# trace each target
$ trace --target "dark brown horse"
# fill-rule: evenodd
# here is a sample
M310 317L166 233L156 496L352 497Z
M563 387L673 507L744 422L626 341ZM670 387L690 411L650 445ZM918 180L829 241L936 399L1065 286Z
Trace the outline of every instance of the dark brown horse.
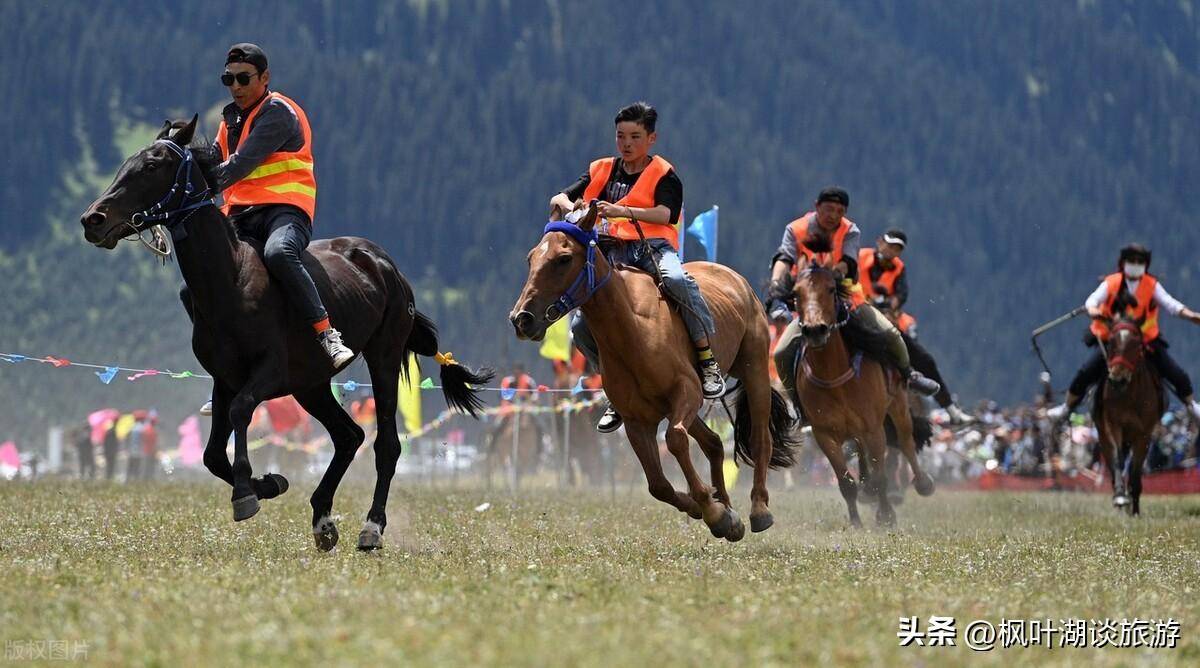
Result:
M258 501L286 492L287 481L275 474L253 479L245 432L256 407L264 400L290 394L328 430L336 451L311 500L314 538L319 549L331 550L339 538L331 513L335 491L365 435L332 395L329 381L336 371L306 324L290 312L280 290L272 282L256 248L238 239L232 223L214 206L203 170L189 148L197 119L167 126L154 143L125 160L108 189L81 216L86 241L109 250L122 238L160 222L171 231L181 272L191 293L194 316L192 347L199 362L214 377L212 428L203 460L212 473L231 485L235 522L250 518L260 509ZM400 448L396 425L397 387L401 373L407 374L409 353L439 357L445 397L450 406L473 414L482 405L470 384L486 383L492 376L490 369L476 373L439 355L435 325L415 309L412 289L384 250L366 239L344 237L313 242L303 259L335 324L344 334L347 345L365 357L375 393L378 428L375 444L377 481L373 501L359 539L359 549L378 549L386 523L385 507ZM231 465L226 450L231 430L234 435L234 459Z
M913 421L908 404L907 391L896 374L888 371L876 361L859 353L852 356L839 329L849 317L848 295L842 286L840 275L814 264L801 268L795 283L796 303L805 344L796 362L796 386L800 403L812 426L814 437L833 468L853 526L861 526L857 505L858 484L848 469L842 446L849 441L855 442L865 474L865 491L877 500L877 523L889 526L895 524L895 513L888 495L887 475L884 470L886 451L885 420L892 420L898 444L914 473L913 484L919 495L928 496L934 492L933 480L921 469L916 456Z
M1141 331L1136 322L1122 317L1117 319L1112 328L1108 344L1108 374L1094 405L1093 417L1098 430L1101 451L1113 481L1113 506L1140 515L1141 476L1150 439L1166 407L1163 384L1151 364L1145 364L1145 347ZM1128 481L1124 474L1125 460L1130 459Z
M598 211L593 204L577 226L556 221L546 226L542 240L528 253L529 276L510 316L519 339L541 340L550 324L580 306L599 346L604 391L624 420L626 434L645 472L651 495L706 523L714 535L734 542L742 538L746 529L731 506L723 475L722 440L697 417L703 399L692 346L681 318L647 273L613 268L598 250L594 227ZM768 467L788 466L792 463L791 422L784 398L771 390L767 369L769 339L764 311L748 281L730 269L718 264L694 262L685 266L698 283L717 324L711 345L720 364L743 383L737 404L735 452L755 468L750 519L752 531L763 531L773 523L766 484ZM657 426L667 419L666 443L687 479L688 493L677 492L662 472L656 437ZM710 464L712 488L703 482L691 462L689 435L696 439Z

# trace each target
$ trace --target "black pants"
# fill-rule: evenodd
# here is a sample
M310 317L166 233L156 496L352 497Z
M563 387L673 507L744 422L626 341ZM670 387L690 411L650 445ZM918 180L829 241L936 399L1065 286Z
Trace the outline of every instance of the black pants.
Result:
M1167 351L1167 346L1156 341L1150 345L1147 354L1147 359L1153 364L1160 375L1174 390L1181 399L1192 396L1194 390L1189 376L1173 359ZM1102 381L1107 375L1106 359L1098 347L1078 371L1071 383L1069 391L1073 396L1080 397L1084 396L1090 387Z
M297 310L307 323L316 323L325 319L327 315L314 282L301 260L301 256L311 239L312 228L305 212L286 204L262 207L237 217L235 223L240 237L258 240L264 244L263 261L271 276L281 287L291 307ZM191 300L186 284L180 288L180 297L191 318Z
M912 367L926 377L938 382L941 388L934 398L938 405L945 408L953 404L953 399L945 381L942 377L933 356L916 341L906 335L901 335L909 352L910 362Z
M94 447L90 440L81 440L76 443L79 463L79 473L81 479L94 479L96 474L96 465Z

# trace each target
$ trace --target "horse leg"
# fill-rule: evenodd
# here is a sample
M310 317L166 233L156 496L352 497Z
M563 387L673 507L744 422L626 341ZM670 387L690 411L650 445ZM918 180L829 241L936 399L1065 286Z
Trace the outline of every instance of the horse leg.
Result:
M695 519L702 519L701 507L688 495L676 491L664 474L659 460L655 426L644 423L625 420L626 435L646 475L649 492L654 498L671 505Z
M1113 433L1113 429L1106 424L1102 417L1099 433L1101 446L1101 453L1107 465L1112 478L1113 490L1112 503L1115 508L1123 509L1131 502L1126 491L1123 468L1123 461L1118 444L1120 443L1120 433Z
M720 437L707 426L703 420L696 418L688 428L688 432L697 442L710 464L712 484L715 489L715 497L727 507L731 507L731 501L726 486L723 467L724 455L724 448Z
M1149 443L1149 437L1138 438L1132 449L1129 479L1130 494L1132 498L1131 511L1132 515L1136 516L1140 515L1140 498L1142 487L1142 475L1145 458Z
M885 475L888 481L889 488L891 492L890 500L893 505L900 505L904 500L904 492L905 486L899 483L900 456L899 449L889 444L886 449L885 466Z
M931 496L935 490L935 485L931 476L922 469L918 458L913 431L912 417L906 400L894 401L889 408L889 417L891 418L900 450L913 473L912 483L919 496Z
M843 451L840 443L834 440L832 436L821 432L814 428L814 437L830 464L837 479L839 488L847 505L851 524L856 527L863 527L857 507L857 495L858 485L852 474L848 471Z
M252 468L248 454L247 430L255 410L264 398L270 395L270 389L275 385L284 365L278 359L267 359L254 368L247 382L231 399L228 412L234 435L234 458L232 462L233 484L232 500L234 521L242 521L253 517L259 510L259 501L252 482Z
M203 456L204 465L216 476L232 486L234 482L233 470L227 452L228 440L233 429L229 413L230 400L234 393L219 383L214 383L213 394L213 411L210 434ZM276 473L268 473L260 477L251 479L251 484L258 499L263 500L277 497L287 491L289 484L285 477Z
M765 357L762 362L764 367L763 373L749 377L757 379L746 384L745 391L749 409L752 417L750 441L753 446L754 460L754 473L751 494L752 504L750 514L752 532L761 532L773 525L773 517L768 507L769 499L767 480L773 449L770 431L772 404L771 390L765 368Z
M390 487L401 450L396 421L399 377L403 359L387 359L371 351L366 358L375 396L377 429L374 443L375 463L377 478L372 503L358 541L358 550L372 550L382 548L382 534L387 525L386 506Z
M876 520L879 525L891 527L895 525L896 516L888 495L888 478L884 471L887 447L885 432L881 423L875 431L867 435L860 451L860 457L867 462L868 476L866 480L866 487L870 489L878 504L876 515Z
M688 438L688 420L697 421L695 407L677 404L671 415L666 432L666 441L668 449L677 460L687 482L690 496L700 507L704 521L714 536L735 542L744 536L744 526L731 508L713 499L713 490L702 482L691 459L690 442Z
M342 408L324 383L293 395L304 409L324 426L329 434L334 446L334 455L311 498L313 535L317 547L323 551L330 551L336 546L339 536L335 522L332 517L332 507L334 495L339 484L365 437L364 432Z

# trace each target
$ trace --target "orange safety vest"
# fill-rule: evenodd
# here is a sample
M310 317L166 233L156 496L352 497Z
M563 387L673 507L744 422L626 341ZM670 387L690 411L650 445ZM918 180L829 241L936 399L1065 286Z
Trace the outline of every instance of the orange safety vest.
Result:
M657 184L673 167L667 160L657 155L652 158L650 163L639 175L633 186L625 196L612 204L642 208L652 208L656 206L654 196ZM589 167L590 180L582 198L587 202L598 199L609 181L616 159L611 157L594 160ZM636 240L640 238L636 228L629 218L613 218L605 221L605 227L597 231L603 234L625 240ZM639 221L644 234L648 238L666 238L674 248L678 249L678 232L675 226L670 224L658 224Z
M815 216L815 212L810 212L788 224L795 242L797 257L804 256L810 261L830 269L839 262L844 255L843 250L844 240L853 221L843 217L831 240L832 251L827 253L815 253L806 246L805 242L809 239L808 230L810 222ZM856 308L866 302L862 287L850 277L846 277L842 281L849 286L852 308ZM793 278L798 275L799 268L797 264L793 264L791 271Z
M1159 337L1158 316L1158 307L1153 298L1158 279L1146 273L1141 279L1135 297L1137 305L1126 309L1125 314L1137 322L1141 330L1144 343L1149 343ZM1090 330L1101 341L1106 342L1109 337L1109 325L1103 320L1113 318L1112 309L1124 280L1122 272L1108 275L1105 279L1107 287L1107 298L1102 308L1103 319L1093 319Z
M274 152L248 175L225 190L222 212L228 215L233 206L247 206L271 204L285 204L295 206L306 212L312 222L315 214L316 186L312 145L312 133L306 114L297 103L277 92L271 92L249 115L243 123L243 138L249 135L253 121L270 99L278 99L290 107L298 119L303 135L303 145L298 152ZM220 146L223 160L228 160L229 154L226 123L222 120L217 133L217 142Z
M867 298L875 296L874 282L870 276L870 270L876 265L876 250L871 248L864 248L859 251L858 261L859 281ZM878 282L884 289L886 296L890 297L895 295L896 287L896 282L904 269L904 262L899 258L893 258L891 269L885 269L880 276Z
M911 328L917 324L917 321L915 317L907 313L901 313L897 319L896 324L897 327L902 333L907 334Z

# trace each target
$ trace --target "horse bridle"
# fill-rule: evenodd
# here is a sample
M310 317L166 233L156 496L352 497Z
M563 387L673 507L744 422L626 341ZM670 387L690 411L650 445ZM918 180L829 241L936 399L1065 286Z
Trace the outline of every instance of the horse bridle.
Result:
M555 322L571 311L587 302L611 278L612 272L597 280L595 262L598 236L594 229L585 231L572 223L560 221L549 221L542 233L561 232L583 245L586 250L585 266L565 293L547 307L544 317L550 322Z
M835 332L847 324L852 311L847 300L835 294L835 306L838 316L838 320L831 325L828 325L830 334ZM824 267L817 265L809 264L797 277L807 274L818 273L827 273L833 275L836 287L837 273ZM798 325L802 335L806 335L806 329L810 326L803 324L803 315L798 315L799 321Z
M171 253L170 249L163 250L145 240L141 235L146 229L164 227L172 231L188 219L200 208L207 205L215 205L215 195L207 185L203 190L197 192L192 180L192 172L196 164L191 150L167 139L157 139L154 144L162 144L181 158L176 174L174 182L168 191L157 203L146 209L135 213L123 224L129 227L146 248L165 260ZM178 207L172 209L168 208L177 195L181 197ZM155 231L156 237L161 237L160 232ZM188 215L179 218L184 212Z
M1141 330L1135 323L1127 321L1122 321L1113 326L1110 332L1109 340L1112 341L1118 332L1125 330L1132 331L1141 337ZM1137 365L1132 361L1121 355L1110 354L1107 360L1108 366L1116 365L1125 367L1132 372L1137 370ZM1101 342L1101 346L1105 345Z

